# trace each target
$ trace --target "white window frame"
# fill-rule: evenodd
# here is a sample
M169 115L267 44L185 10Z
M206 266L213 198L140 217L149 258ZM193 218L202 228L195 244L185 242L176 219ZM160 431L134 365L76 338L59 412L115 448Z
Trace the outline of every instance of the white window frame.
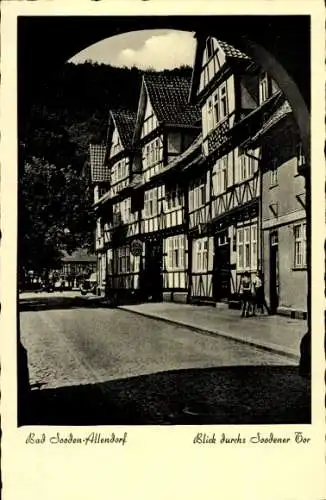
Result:
M207 100L207 133L209 133L214 127L214 123L213 104L213 96Z
M117 249L118 256L117 263L117 274L128 274L130 271L130 250L128 246L124 246Z
M237 227L237 246L236 250L237 254L237 271L243 272L244 271L251 271L257 269L258 257L258 227L256 222L254 224Z
M196 241L195 248L196 268L196 272L207 272L208 270L208 238L197 240Z
M157 187L153 189L145 192L144 199L144 213L146 217L153 217L157 215L158 213L158 194Z
M143 149L143 158L145 167L145 171L146 170L151 167L162 161L162 157L161 152L162 151L160 138L155 138L155 139L148 143Z
M254 165L255 160L244 152L242 152L239 156L239 182L243 182L252 178L254 174L255 170L255 163Z
M273 187L278 185L278 167L276 159L273 159L270 171L270 187Z
M195 182L192 190L193 192L193 210L196 210L205 206L206 202L206 180L204 176L203 177L199 179Z
M217 160L216 164L215 173L215 194L218 195L224 193L227 189L227 183L228 161L228 155L225 155Z
M210 98L211 102L212 114L212 120L213 124L211 128L216 128L218 124L225 120L227 118L229 111L228 101L227 82L223 82L215 91Z
M166 265L167 271L176 271L185 270L185 235L177 235L176 236L170 237L166 240L167 250L166 261Z
M170 190L166 193L165 202L165 211L169 212L178 209L182 207L183 203L183 195L182 191L179 186L174 187L176 188Z
M294 224L293 228L294 250L294 268L299 269L306 268L306 247L307 243L306 238L306 222L301 222L303 223Z
M228 102L227 85L225 81L220 87L219 90L219 122L223 121L228 115Z

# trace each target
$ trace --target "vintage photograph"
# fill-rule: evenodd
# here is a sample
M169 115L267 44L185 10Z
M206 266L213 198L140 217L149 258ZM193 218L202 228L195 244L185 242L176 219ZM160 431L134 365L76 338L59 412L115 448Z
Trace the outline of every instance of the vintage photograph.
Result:
M219 16L18 16L18 274L17 279L18 425L192 425L311 424L310 350L311 322L310 76L310 16Z

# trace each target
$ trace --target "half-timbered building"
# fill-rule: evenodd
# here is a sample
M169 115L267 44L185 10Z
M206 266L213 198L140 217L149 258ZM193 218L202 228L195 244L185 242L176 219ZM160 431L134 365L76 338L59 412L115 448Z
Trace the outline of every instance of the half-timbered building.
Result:
M108 168L105 166L106 144L90 144L90 178L93 186L94 202L96 205L98 202L108 190L110 177ZM104 238L103 218L99 214L96 219L95 238L95 245L94 245L97 263L97 273L98 293L104 293L106 274L106 265L107 259Z
M201 106L203 143L203 161L193 172L193 176L189 182L189 243L192 247L192 263L190 297L192 301L201 300L220 302L228 302L238 299L240 279L243 272L256 273L261 265L260 254L261 250L260 233L261 176L259 167L260 157L259 147L250 149L244 146L247 140L271 114L280 93L275 83L263 72L242 52L226 43L211 37L197 36L197 47L190 99Z
M144 74L142 82L134 139L135 149L138 153L135 164L142 177L141 195L144 199L141 214L140 230L143 241L143 281L146 285L146 295L148 299L158 300L172 298L186 301L188 291L187 226L187 203L185 199L186 188L179 174L182 166L193 160L198 151L199 141L194 141L200 133L200 107L188 103L190 80L186 78L153 74Z
M128 294L138 288L139 270L139 257L133 255L130 251L130 242L139 232L138 210L132 206L131 186L133 177L132 166L133 159L132 140L136 115L130 111L126 110L110 111L107 137L106 152L103 167L109 178L109 187L99 198L94 198L97 215L98 232L101 236L105 256L99 273L102 285L104 281L107 290ZM103 258L103 252L100 257Z

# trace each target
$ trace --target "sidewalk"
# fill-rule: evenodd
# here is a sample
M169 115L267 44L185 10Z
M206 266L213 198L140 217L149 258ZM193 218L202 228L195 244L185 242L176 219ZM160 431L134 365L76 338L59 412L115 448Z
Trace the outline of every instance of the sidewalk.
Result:
M240 311L225 309L217 309L205 306L181 305L163 302L164 303L147 303L136 305L119 306L120 309L177 325L187 327L207 334L224 336L239 342L251 345L273 352L286 355L296 360L299 360L299 348L301 339L307 330L307 324L305 320L292 319L282 316L267 316L257 315L256 317L240 318Z

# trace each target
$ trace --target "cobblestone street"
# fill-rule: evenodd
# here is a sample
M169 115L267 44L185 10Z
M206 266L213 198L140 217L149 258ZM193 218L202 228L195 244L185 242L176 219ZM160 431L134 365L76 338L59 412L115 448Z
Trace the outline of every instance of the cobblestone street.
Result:
M63 294L59 297L38 297L32 310L21 312L21 340L28 353L29 372L34 404L32 419L40 423L181 423L191 423L196 416L189 417L182 412L186 408L200 405L208 419L221 423L240 423L261 421L298 421L309 418L306 384L298 375L296 363L286 356L274 354L218 336L210 337L180 326L174 326L158 320L144 317L122 310L99 307L71 307L72 294ZM36 304L44 306L37 310Z

